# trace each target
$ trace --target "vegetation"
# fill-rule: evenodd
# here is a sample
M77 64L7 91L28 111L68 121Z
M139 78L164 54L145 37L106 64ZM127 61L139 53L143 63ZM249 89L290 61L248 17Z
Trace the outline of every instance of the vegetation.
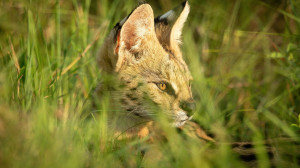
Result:
M105 97L101 102L96 102L100 108L95 111L92 106L91 94L102 79L96 61L97 53L106 35L115 24L129 13L138 3L134 0L63 1L55 0L6 0L0 2L0 167L138 167L238 167L247 166L231 149L231 142L253 142L258 167L297 167L300 163L299 145L300 141L300 6L299 0L266 1L234 0L230 1L216 0L190 0L191 11L183 33L183 42L182 49L186 60L194 77L193 88L194 97L197 101L197 111L194 118L206 130L212 134L218 143L214 145L200 143L192 138L184 138L172 128L168 128L167 140L150 144L141 139L128 142L120 142L107 138L106 115L109 111ZM181 1L161 0L149 1L157 16L178 5ZM141 161L140 157L141 149L151 149L154 145L158 152ZM270 143L275 153L273 161L268 157L267 148L262 142Z

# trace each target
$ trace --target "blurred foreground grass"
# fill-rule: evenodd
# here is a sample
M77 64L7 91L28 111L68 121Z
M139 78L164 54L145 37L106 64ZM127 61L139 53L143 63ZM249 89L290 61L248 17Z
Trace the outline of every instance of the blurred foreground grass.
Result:
M228 167L247 166L231 151L229 143L238 141L259 142L269 141L275 150L274 162L269 160L264 146L257 142L254 149L260 167L268 167L274 165L280 167L299 167L300 116L300 2L296 0L277 1L273 0L264 1L236 0L229 1L215 0L190 1L191 11L183 33L183 52L195 80L193 84L194 95L198 105L195 119L221 143L214 146L200 144L191 139L184 139L170 128L171 134L167 134L168 141L150 145L139 140L124 143L108 140L105 119L108 109L106 99L98 103L101 108L93 112L90 96L102 77L96 64L97 52L105 36L114 25L134 9L138 3L133 0L124 1L118 0L113 1L103 0L96 1L22 0L7 0L0 2L0 167L134 167L138 166L147 167ZM162 14L177 5L182 1L159 0L161 1L149 1L156 15ZM140 147L152 148L155 144L159 152L147 158L139 165ZM280 143L283 138L289 139L294 142ZM118 143L119 148L113 148L113 143Z

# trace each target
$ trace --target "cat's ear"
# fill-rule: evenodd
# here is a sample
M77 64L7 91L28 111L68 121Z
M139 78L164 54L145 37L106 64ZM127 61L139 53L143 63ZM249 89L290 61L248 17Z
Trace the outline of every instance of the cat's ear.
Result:
M153 11L150 5L148 4L143 4L139 6L126 18L125 17L126 20L118 33L117 38L117 43L115 51L118 55L118 59L116 67L116 72L119 69L126 59L132 59L130 58L125 58L128 54L132 55L136 55L137 54L144 49L146 43L148 43L151 38L155 37L154 18Z
M155 29L157 37L163 46L167 46L171 48L172 49L178 48L178 45L181 44L181 39L182 29L187 18L190 10L190 7L187 1L185 1L179 6L169 11L162 15L155 18Z

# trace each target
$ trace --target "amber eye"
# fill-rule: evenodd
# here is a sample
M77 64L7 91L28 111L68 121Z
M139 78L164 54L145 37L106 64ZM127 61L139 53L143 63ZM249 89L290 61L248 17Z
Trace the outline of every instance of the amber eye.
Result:
M159 89L163 91L166 90L167 86L165 83L158 83L157 85Z

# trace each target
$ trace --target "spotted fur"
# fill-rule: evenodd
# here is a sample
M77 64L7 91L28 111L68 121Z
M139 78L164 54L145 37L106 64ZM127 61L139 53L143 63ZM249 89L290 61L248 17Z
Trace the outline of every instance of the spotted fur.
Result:
M132 13L116 25L110 33L102 46L98 60L99 66L104 74L109 74L117 77L118 82L124 87L120 87L113 93L114 101L118 101L123 110L117 117L117 127L123 130L140 122L145 122L154 119L157 114L156 111L162 111L166 116L170 118L172 125L177 127L181 126L192 117L195 106L192 95L190 83L192 79L190 72L182 56L180 49L180 38L183 26L187 18L190 9L188 2L184 2L178 7L164 14L155 18L150 4L142 4L135 9ZM167 84L166 90L159 89L158 84L161 83Z

